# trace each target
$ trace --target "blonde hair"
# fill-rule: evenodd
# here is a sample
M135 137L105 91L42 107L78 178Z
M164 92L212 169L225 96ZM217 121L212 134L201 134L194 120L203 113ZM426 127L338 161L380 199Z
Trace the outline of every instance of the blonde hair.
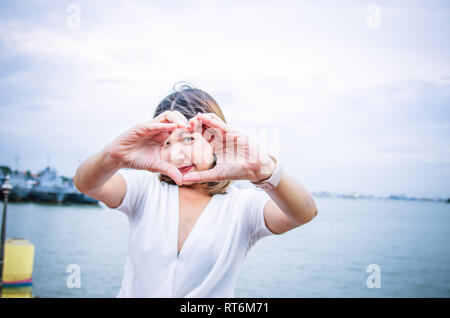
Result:
M173 92L161 101L156 108L153 118L167 110L174 111L178 111L185 116L188 121L199 113L214 113L226 123L226 121L221 109L215 100L207 93L199 89L193 87L193 85L185 82L174 84ZM227 188L232 184L233 180L226 180L228 181L209 182L201 183L203 187L208 195L221 194L227 194ZM168 176L160 173L158 177L160 181L176 185L176 183ZM210 169L216 165L216 161L215 159Z

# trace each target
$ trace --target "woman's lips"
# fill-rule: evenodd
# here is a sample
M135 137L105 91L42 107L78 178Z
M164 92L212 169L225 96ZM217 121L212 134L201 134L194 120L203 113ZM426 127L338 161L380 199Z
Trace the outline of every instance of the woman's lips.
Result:
M178 168L181 173L184 173L190 170L193 166L194 165L189 165L191 166L186 166L179 168Z

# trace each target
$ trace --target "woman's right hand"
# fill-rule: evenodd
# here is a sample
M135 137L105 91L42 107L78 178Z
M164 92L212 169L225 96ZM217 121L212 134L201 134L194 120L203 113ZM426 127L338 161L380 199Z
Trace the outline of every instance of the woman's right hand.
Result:
M184 115L177 111L165 111L153 119L136 125L120 135L104 148L112 160L118 163L120 167L141 170L147 170L153 172L158 172L171 177L180 187L183 178L182 173L174 166L167 162L161 160L160 154L165 142L173 130L187 127L188 122Z

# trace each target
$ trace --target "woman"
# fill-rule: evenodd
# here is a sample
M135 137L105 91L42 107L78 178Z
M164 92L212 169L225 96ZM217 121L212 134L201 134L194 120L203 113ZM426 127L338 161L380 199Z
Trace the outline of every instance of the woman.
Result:
M240 266L251 247L262 237L283 233L308 222L316 216L317 210L312 196L293 178L284 172L276 158L261 151L244 133L227 125L221 109L211 96L201 90L185 85L162 100L156 109L153 120L141 122L120 135L99 152L86 159L77 169L74 182L79 191L105 203L109 207L124 212L129 220L129 245L122 285L117 297L234 297L235 283ZM232 184L232 180L248 180L264 190L250 188L241 190Z

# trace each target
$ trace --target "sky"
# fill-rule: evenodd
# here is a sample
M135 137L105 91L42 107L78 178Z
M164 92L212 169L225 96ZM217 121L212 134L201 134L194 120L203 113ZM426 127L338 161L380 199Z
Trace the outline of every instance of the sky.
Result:
M36 172L50 165L63 175L72 177L83 160L100 150L122 132L140 122L151 119L158 102L171 93L175 82L187 81L212 95L223 110L227 123L249 134L267 152L278 155L286 171L310 191L351 192L380 195L397 194L427 197L450 197L450 2L443 1L120 1L0 1L0 165Z

